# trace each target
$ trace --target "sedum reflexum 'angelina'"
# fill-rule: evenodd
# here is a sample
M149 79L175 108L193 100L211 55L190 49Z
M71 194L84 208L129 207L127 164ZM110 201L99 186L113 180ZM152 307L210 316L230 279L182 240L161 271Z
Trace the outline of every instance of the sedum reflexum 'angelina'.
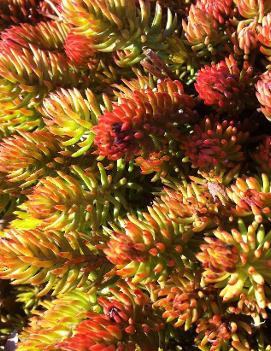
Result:
M89 248L77 232L71 232L66 237L60 232L47 231L45 236L43 232L39 230L18 231L14 230L6 231L4 237L0 239L2 248L1 252L0 277L3 279L12 279L13 284L24 284L41 285L42 287L39 292L39 296L42 296L53 290L55 294L62 293L75 288L78 286L88 285L87 281L89 274L104 263L104 260Z
M169 220L158 206L148 210L150 213L142 213L144 219L140 220L135 217L129 216L129 221L125 221L123 231L115 231L111 234L111 238L106 245L103 250L108 260L116 266L116 274L124 278L131 277L133 283L147 283L151 281L158 280L163 281L170 271L177 265L182 267L181 253L183 249L182 226ZM187 232L185 236L190 237L193 232Z
M249 341L251 340L252 329L246 319L239 319L234 320L231 315L227 315L224 311L220 311L216 308L219 311L214 311L212 315L201 319L200 320L197 325L196 331L198 335L195 340L196 345L200 350L205 351L229 350L231 351L235 350L246 351L252 351L251 345Z
M187 330L199 319L206 308L203 291L200 287L199 274L191 274L191 270L187 275L185 271L180 274L174 275L166 281L165 286L161 287L159 286L155 287L154 294L157 295L156 300L153 304L153 308L160 308L163 312L162 316L167 321L165 322L173 324L175 328L183 327Z
M77 327L75 331L75 335L67 339L60 343L57 347L64 351L77 351L78 349L84 351L92 350L121 351L126 351L135 350L135 344L125 345L122 341L123 335L120 327L116 324L112 322L104 315L97 314L93 313L88 314L89 319L82 321Z
M234 184L227 188L227 194L233 204L231 211L235 216L240 217L245 217L249 216L254 217L256 222L260 223L267 219L271 218L271 194L270 190L271 184L269 177L265 174L262 174L261 177L243 177L237 178Z
M100 162L94 162L90 167L83 170L79 167L75 165L71 166L71 175L58 170L55 177L49 176L41 179L38 184L34 187L32 193L27 195L28 200L23 203L20 207L25 211L30 220L34 219L34 226L37 224L42 228L46 230L50 229L68 232L72 230L81 230L89 232L89 230L98 231L110 220L117 219L120 214L131 209L133 204L144 191L140 176L133 168L129 170L121 160L116 165L110 164L104 165Z
M97 124L98 118L102 113L100 105L92 91L88 89L82 94L79 90L74 88L73 90L69 90L61 89L60 91L52 93L43 101L42 112L44 116L44 120L50 132L55 135L60 137L61 144L64 146L71 146L76 145L76 151L71 155L74 157L82 155L85 152L91 147L95 136L92 126ZM104 104L110 107L110 103L104 95L103 100Z
M190 257L190 250L200 237L195 234L203 231L207 228L217 227L220 220L220 216L223 212L223 206L219 201L216 203L211 194L202 186L192 183L185 185L176 191L165 189L160 199L155 202L152 207L148 207L148 212L143 212L138 218L132 215L128 216L128 220L124 221L121 228L114 228L110 239L103 250L109 261L116 265L116 274L124 278L131 277L133 283L146 283L157 280L163 282L171 271L180 270L184 267L182 258L185 256Z
M199 7L204 12L208 14L214 18L221 24L225 23L229 16L231 16L233 11L233 0L197 0L197 7Z
M25 188L31 186L40 178L57 169L61 165L65 164L65 160L61 156L61 150L57 139L51 134L46 131L35 131L31 133L27 132L22 132L18 135L8 138L4 138L0 144L0 173L5 173L7 182L18 184L21 188Z
M258 27L258 39L261 45L260 48L260 50L267 58L269 62L271 59L271 46L270 42L271 36L271 30L270 32L271 26L271 14L269 13L268 15L264 17L262 21L261 26Z
M251 19L256 18L258 22L261 22L265 14L266 15L271 9L271 5L270 1L262 0L234 0L235 3L237 7L239 14L243 17L247 19Z
M192 4L190 8L188 13L187 20L183 19L182 21L182 25L186 39L190 46L197 56L201 57L205 57L216 53L216 50L220 49L221 51L228 47L225 45L227 38L226 34L221 27L219 21L212 15L214 14L207 11L207 6L203 5L201 1L196 2L196 4Z
M35 25L24 23L19 26L13 26L7 29L3 32L1 36L3 45L10 48L17 49L34 47L42 50L59 51L63 50L64 42L69 30L69 27L63 23L52 21L46 22L40 22Z
M201 245L201 251L196 255L198 259L202 263L204 270L202 279L203 284L215 284L218 288L223 288L220 293L224 301L227 301L238 298L243 293L250 299L256 301L260 308L271 307L270 303L271 291L269 286L271 279L269 271L271 254L270 243L271 232L266 230L263 224L260 225L254 221L247 228L242 220L238 220L238 229L234 228L229 232L220 227L214 231L214 237L205 237L206 243Z
M195 113L193 110L195 103L192 97L184 93L183 87L180 82L167 79L157 84L157 89L144 89L136 90L127 97L121 97L118 105L113 106L112 112L105 112L99 119L98 124L94 129L96 134L95 139L99 154L112 160L116 160L122 158L130 159L138 155L144 155L161 148L168 147L170 139L180 138L180 127L195 118Z
M36 310L36 315L31 319L30 324L27 328L25 328L21 336L21 341L17 351L35 351L42 350L47 351L55 349L55 345L68 337L73 331L76 325L86 318L86 314L91 311L96 309L96 295L93 291L86 293L79 289L74 289L73 291L60 295L52 301L46 301L41 303L40 310Z
M47 177L41 180L34 189L33 193L28 196L28 200L22 205L22 209L25 209L30 216L40 221L39 226L46 229L63 230L66 232L76 229L81 230L89 226L96 230L104 222L108 215L110 202L119 205L109 192L100 193L100 189L96 187L97 183L95 178L95 174L89 174L84 176L87 182L85 185L73 176L58 172L59 177Z
M209 105L214 107L220 111L224 111L232 113L236 113L235 111L242 110L254 102L253 86L251 78L251 68L240 70L236 61L233 56L230 56L217 64L203 67L198 73L197 79L195 84L195 88L199 95L206 105Z
M37 9L39 0L2 0L0 4L0 25L3 26L16 23L17 24L21 22L35 22L38 18L38 13Z
M12 101L0 103L0 110L1 108L0 117L0 131L4 136L8 136L16 132L25 131L31 131L37 128L41 128L43 124L40 114L36 110L32 108L18 108L14 109L14 106Z
M0 0L0 350L19 351L178 351L271 351L270 335L271 283L271 141L271 65L271 0Z
M74 32L70 32L66 38L65 43L65 50L66 54L72 63L83 66L88 64L93 56L95 56L96 51L94 47L94 42L92 38L89 38L83 35L77 34L72 33Z
M149 296L128 282L119 281L115 286L110 288L107 294L98 298L98 302L101 306L103 310L103 314L89 313L88 318L80 323L75 331L75 335L59 344L60 349L64 351L77 351L79 344L82 351L95 350L130 351L136 350L140 345L140 350L145 351L152 351L157 350L158 342L157 332L162 329L164 325L160 317L156 315L151 309L151 302Z
M196 233L206 230L211 227L217 226L220 221L221 216L228 209L225 206L225 199L226 195L223 187L220 183L210 182L201 184L194 181L189 182L185 182L176 189L178 190L165 189L157 201L159 205L164 209L170 218L176 218L178 223L191 226L192 231Z
M258 25L256 19L249 23L248 24L246 20L243 21L239 22L238 26L237 33L238 44L240 48L244 53L244 58L248 58L250 54L251 55L255 54L257 48L259 43L258 40L257 31Z
M218 174L223 171L237 167L241 165L245 158L245 155L243 146L247 141L249 134L241 131L236 126L234 122L225 120L220 123L217 118L210 116L212 117L207 117L199 124L195 124L193 133L186 137L182 142L182 148L194 168L197 168L201 171L213 170Z
M253 159L256 163L257 167L260 171L261 172L265 173L270 176L271 174L271 139L268 135L268 137L265 137L257 147L255 151L251 155Z
M271 120L271 102L270 104L271 98L271 85L270 87L271 79L271 71L266 71L260 78L257 83L255 87L256 87L256 96L261 106L261 111L268 120Z
M125 282L120 280L113 287L109 288L109 292L99 297L97 302L103 307L103 313L113 321L121 326L121 327L127 334L136 336L136 333L151 333L159 331L164 325L160 316L150 309L151 305L151 300L148 294L139 289L128 280Z
M138 62L142 59L142 47L145 46L156 49L157 45L161 51L166 47L166 38L173 33L176 28L177 22L177 16L172 14L170 10L167 10L166 23L164 24L162 19L163 11L161 6L157 1L154 14L153 16L149 1L139 0L124 0L120 2L116 0L62 0L62 9L65 20L73 25L74 34L82 35L93 39L93 45L94 49L104 52L110 52L118 50L123 50L130 53L118 62L121 66L134 64Z
M42 99L51 91L60 85L64 87L77 85L79 78L68 64L63 55L59 53L54 53L47 51L43 51L30 46L30 49L20 48L15 49L3 47L0 53L0 102L13 102L14 106L19 107L26 106L30 104L34 105L39 104Z

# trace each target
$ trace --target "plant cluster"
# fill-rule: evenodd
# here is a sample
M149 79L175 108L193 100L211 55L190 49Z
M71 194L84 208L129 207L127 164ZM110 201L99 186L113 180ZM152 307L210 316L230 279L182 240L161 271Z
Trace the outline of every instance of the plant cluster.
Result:
M271 0L0 0L0 306L0 349L23 351L187 351L271 351L271 63Z

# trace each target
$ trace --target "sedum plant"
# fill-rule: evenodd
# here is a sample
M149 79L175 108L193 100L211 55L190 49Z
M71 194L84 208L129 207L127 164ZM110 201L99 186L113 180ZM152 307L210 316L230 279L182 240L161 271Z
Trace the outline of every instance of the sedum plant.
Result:
M17 351L186 351L271 351L271 66L271 1L264 0L0 0L0 350Z

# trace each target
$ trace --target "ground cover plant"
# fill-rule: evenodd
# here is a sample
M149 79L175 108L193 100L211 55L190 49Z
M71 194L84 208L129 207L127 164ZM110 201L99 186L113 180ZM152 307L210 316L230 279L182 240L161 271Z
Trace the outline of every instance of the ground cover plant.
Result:
M0 0L0 324L0 349L10 351L188 351L271 351L271 343L271 15L271 0Z

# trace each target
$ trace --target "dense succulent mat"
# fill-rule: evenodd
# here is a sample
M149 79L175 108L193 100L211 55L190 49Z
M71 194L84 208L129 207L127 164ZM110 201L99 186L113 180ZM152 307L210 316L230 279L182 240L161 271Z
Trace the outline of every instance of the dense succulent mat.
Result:
M11 351L139 351L271 351L271 343L271 8L271 0L0 0L0 236L0 349Z

